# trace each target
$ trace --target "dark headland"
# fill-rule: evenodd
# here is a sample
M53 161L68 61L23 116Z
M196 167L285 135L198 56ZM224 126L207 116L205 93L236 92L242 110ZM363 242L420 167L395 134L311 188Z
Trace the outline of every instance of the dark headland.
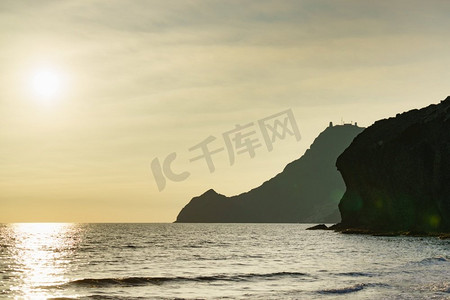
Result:
M335 223L340 221L340 215L338 209L338 203L345 190L345 186L340 174L336 169L335 162L337 158L351 142L364 128L349 124L333 126L331 123L316 139L302 157L287 165L282 172L251 191L235 196L229 197L219 194L213 190L209 190L203 194L194 198L182 209L177 218L176 222L247 223L273 223L314 222Z
M437 104L399 114L395 117L378 121L358 135L351 144L339 157L336 164L346 184L346 191L339 205L342 222L333 228L348 233L400 234L421 235L437 235L450 232L450 96L446 99Z

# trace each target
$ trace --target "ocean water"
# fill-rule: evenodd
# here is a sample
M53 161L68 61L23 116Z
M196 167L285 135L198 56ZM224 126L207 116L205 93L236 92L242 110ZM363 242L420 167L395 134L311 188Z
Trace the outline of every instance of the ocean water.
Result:
M436 238L399 237L377 237L358 235L346 235L328 231L306 231L306 224L2 224L0 228L0 299L348 299L450 299L450 240L440 240Z

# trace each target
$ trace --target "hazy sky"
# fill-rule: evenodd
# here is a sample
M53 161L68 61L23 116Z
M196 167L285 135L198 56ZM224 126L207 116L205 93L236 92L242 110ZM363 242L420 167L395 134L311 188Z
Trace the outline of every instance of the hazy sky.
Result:
M256 186L280 172L287 163L301 156L318 134L331 122L354 121L366 127L378 119L393 116L400 112L438 102L450 94L450 1L340 1L336 0L282 1L122 1L115 0L33 1L1 0L0 8L0 222L41 221L112 222L171 222L192 197L212 188L227 195L239 193ZM217 137L211 148L225 147L222 134L240 125L253 122L291 108L302 137L298 143L292 135L276 141L272 152L260 146L252 159L246 154L239 154L231 167L225 151L213 156L216 170L210 174L205 161L188 161L200 153L187 150L211 136ZM178 155L172 166L176 173L191 172L186 180L178 182L168 180L164 191L158 189L149 164L155 157L162 161L173 151ZM41 96L32 82L42 69L51 74L59 90L51 96Z

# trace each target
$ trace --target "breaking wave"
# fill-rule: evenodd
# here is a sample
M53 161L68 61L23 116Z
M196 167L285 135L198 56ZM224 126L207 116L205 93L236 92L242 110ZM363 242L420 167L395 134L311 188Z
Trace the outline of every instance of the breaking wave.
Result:
M270 279L281 277L304 277L308 276L307 274L298 272L274 272L276 273L256 274L252 273L248 274L226 275L197 276L195 277L135 277L113 278L87 278L70 281L58 286L59 287L75 286L82 287L97 287L120 286L136 286L153 284L154 285L160 285L165 283L186 281L189 282L202 282L225 281L234 281L238 282L248 280L265 278ZM47 287L48 288L52 288L55 286Z

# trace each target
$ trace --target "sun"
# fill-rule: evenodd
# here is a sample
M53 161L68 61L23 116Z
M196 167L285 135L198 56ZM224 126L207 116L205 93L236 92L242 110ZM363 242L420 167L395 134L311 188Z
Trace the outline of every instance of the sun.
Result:
M56 68L48 67L42 67L37 69L31 74L30 83L31 93L33 97L37 99L38 101L48 103L58 99L63 93L65 88L66 82L64 74Z

